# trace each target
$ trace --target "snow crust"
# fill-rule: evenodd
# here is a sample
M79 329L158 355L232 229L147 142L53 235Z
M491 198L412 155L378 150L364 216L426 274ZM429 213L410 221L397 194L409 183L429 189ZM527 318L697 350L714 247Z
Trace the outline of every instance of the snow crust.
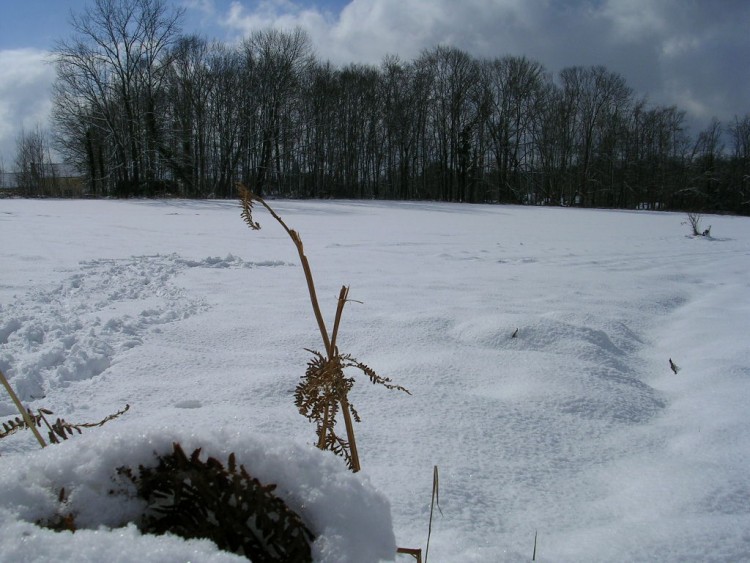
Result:
M338 347L409 389L411 396L358 382L351 398L363 420L356 428L363 472L351 476L340 459L311 447L315 429L296 412L291 395L311 350L322 348L295 249L286 235L262 209L256 214L264 229L248 231L234 202L148 201L3 201L0 205L0 366L29 407L46 407L71 422L96 421L130 403L130 413L43 452L27 432L0 440L0 544L4 558L15 561L240 561L208 542L144 536L133 527L109 528L138 508L108 495L113 467L146 459L177 440L223 459L232 450L251 473L278 484L285 497L310 516L320 537L315 546L317 561L364 561L394 558L395 545L425 548L434 464L440 468L440 514L433 521L430 562L529 561L538 532L537 562L750 560L750 347L750 219L710 216L714 237L689 237L682 214L422 203L272 201L272 205L303 238L327 321L331 324L340 285L350 285L352 302L346 305ZM93 527L73 534L45 531L32 523L54 508L60 485L70 488L80 521ZM16 415L10 400L0 395L1 419ZM681 368L675 375L668 366L670 358Z

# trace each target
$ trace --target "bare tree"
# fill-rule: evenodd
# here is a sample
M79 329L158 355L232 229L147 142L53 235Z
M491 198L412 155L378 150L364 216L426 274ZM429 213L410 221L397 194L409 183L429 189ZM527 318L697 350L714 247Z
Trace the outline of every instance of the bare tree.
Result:
M18 185L24 195L28 197L41 197L51 195L56 195L54 191L56 187L55 176L51 160L49 144L46 134L38 127L29 133L22 129L17 139L17 149L15 163L16 174Z
M108 146L106 167L113 172L119 195L126 196L141 189L143 182L153 182L158 165L157 146L159 139L155 116L157 111L156 93L162 84L168 64L169 48L178 35L182 10L168 10L164 0L96 0L81 14L70 17L75 36L70 40L59 42L54 51L57 69L54 117L61 143L80 160L88 161L90 178L100 177L92 163L92 137Z
M482 92L478 62L463 51L452 47L439 46L422 54L417 64L429 73L429 99L428 130L431 137L438 198L451 201L474 200L473 184L471 174L476 155L474 150L480 116L479 103Z
M735 116L735 122L728 128L731 134L733 155L734 157L745 160L750 159L750 113L741 118Z
M706 128L700 132L694 144L690 160L693 171L692 177L688 186L685 191L688 195L688 206L692 209L717 209L720 205L720 193L719 159L723 149L721 138L722 134L722 128L720 122L715 117Z
M284 154L282 141L294 125L294 114L299 110L302 79L314 62L312 47L308 36L300 27L290 32L269 29L253 33L243 44L246 76L245 91L250 98L243 117L246 126L253 136L249 144L243 179L258 195L262 195L272 175L278 179L281 172L280 164Z
M324 64L317 63L310 67L302 83L301 104L301 113L302 123L300 141L303 147L299 163L301 174L297 192L305 197L319 197L326 194L336 165L335 150L338 113L338 101L341 95L340 90L339 72L328 62Z
M654 209L658 207L671 207L680 196L679 192L684 186L684 179L676 172L683 164L687 147L684 141L684 112L679 112L673 107L658 107L648 108L643 100L636 103L630 116L627 128L626 155L624 182L632 194L633 202L639 206Z
M162 117L165 124L157 129L162 129L160 151L172 173L181 186L182 195L205 197L209 192L209 153L212 124L209 118L210 101L218 81L214 79L211 61L215 47L199 36L180 37L176 43L170 56L171 63L168 68L168 76L164 86L169 101Z
M732 151L726 154L721 143L722 128L718 120L692 139L686 132L684 111L635 100L623 77L600 66L566 68L553 80L540 63L517 56L481 61L454 47L438 46L407 62L389 55L378 67L352 64L339 67L316 61L308 36L301 30L258 29L239 44L210 43L201 37L179 35L182 11L169 9L169 0L91 0L89 7L71 19L73 36L56 47L57 76L53 110L55 148L87 175L92 194L149 195L166 192L193 197L233 197L236 180L253 187L256 192L321 197L429 198L456 201L511 201L540 204L666 208L694 211L718 208L750 212L750 115L728 126Z
M575 130L577 145L577 158L578 178L577 189L584 205L597 205L595 186L599 179L595 177L592 165L602 129L617 113L623 111L631 96L631 91L627 86L624 79L618 74L610 72L600 65L592 67L572 67L561 70L560 77L564 90L576 104Z
M747 212L750 202L750 113L741 118L735 116L735 122L729 128L732 144L731 181L734 189L732 195L734 211Z
M542 65L522 57L505 57L484 62L482 66L483 79L487 89L489 106L490 111L487 118L487 127L496 174L495 198L499 200L524 201L529 190L522 180L523 173L529 170L533 156L532 132L539 98L542 94L545 74Z
M419 132L424 124L425 112L420 100L416 70L413 65L407 65L396 57L390 56L384 59L381 66L380 85L384 126L382 143L385 160L385 171L388 196L399 199L408 199L416 196L412 175L416 172ZM373 193L378 196L381 190L377 190Z

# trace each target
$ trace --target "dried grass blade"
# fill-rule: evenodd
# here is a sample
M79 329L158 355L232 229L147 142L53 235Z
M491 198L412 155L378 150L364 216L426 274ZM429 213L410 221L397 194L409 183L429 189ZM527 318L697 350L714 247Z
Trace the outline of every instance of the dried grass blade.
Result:
M430 515L428 529L428 535L425 553L424 563L427 563L427 561L431 536L434 510L436 505L442 517L442 511L439 505L439 477L438 466L434 466L431 505Z

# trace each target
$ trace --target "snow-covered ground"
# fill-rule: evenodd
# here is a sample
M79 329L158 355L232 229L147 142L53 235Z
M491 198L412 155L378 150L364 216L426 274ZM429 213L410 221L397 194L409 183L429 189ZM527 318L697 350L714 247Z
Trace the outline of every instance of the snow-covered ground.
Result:
M314 427L298 414L291 395L313 349L323 349L295 248L280 226L261 208L255 213L263 229L254 233L242 222L236 202L152 201L4 201L0 201L0 367L31 408L47 407L70 422L97 421L130 403L131 410L118 419L42 451L27 431L0 440L0 503L2 552L27 559L134 561L237 561L206 543L140 536L134 527L60 534L31 525L54 493L44 488L67 483L80 488L79 510L104 503L96 490L113 464L140 459L176 437L221 454L236 450L241 462L273 481L304 480L295 502L311 512L329 546L318 546L319 560L365 561L379 558L378 546L392 549L387 499L397 546L425 548L434 465L439 466L441 515L435 511L429 562L530 561L537 532L537 562L750 561L750 218L706 216L713 237L690 238L682 214L473 205L325 201L278 201L271 204L304 241L328 324L342 283L352 289L340 332L339 348L410 390L411 396L360 381L350 398L363 420L356 428L363 472L350 477L340 459L313 449ZM11 401L0 397L0 420L15 416ZM670 357L682 369L675 375L669 367ZM271 461L257 459L265 449Z

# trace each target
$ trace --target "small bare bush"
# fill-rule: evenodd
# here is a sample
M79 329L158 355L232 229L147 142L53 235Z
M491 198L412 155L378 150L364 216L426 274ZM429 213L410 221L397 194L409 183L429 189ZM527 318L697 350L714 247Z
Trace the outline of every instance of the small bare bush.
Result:
M687 222L690 227L692 231L693 236L710 236L711 225L706 229L702 229L701 223L702 217L700 213L694 212L688 212L687 215Z

